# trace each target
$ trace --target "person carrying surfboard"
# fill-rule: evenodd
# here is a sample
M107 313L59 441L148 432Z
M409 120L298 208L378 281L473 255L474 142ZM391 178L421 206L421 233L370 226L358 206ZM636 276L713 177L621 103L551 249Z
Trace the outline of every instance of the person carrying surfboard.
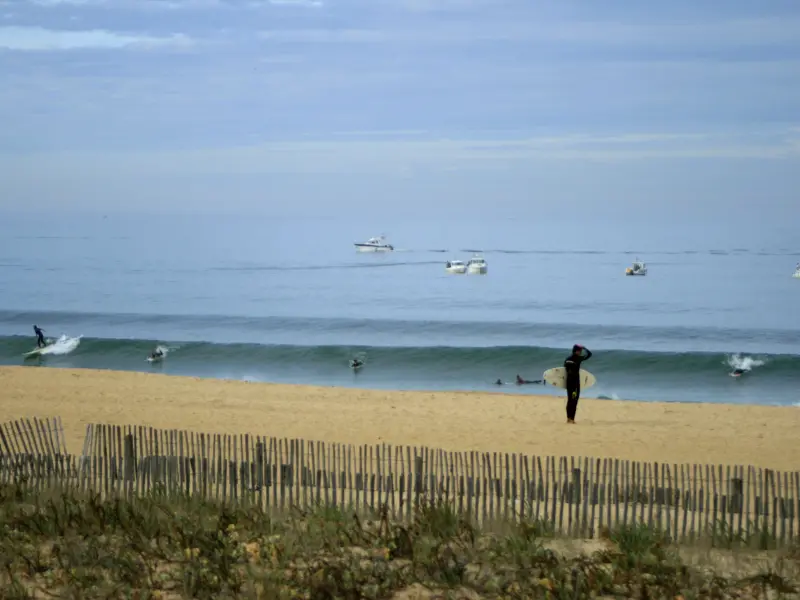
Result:
M47 346L46 341L44 337L44 331L37 326L38 325L33 325L34 331L37 337L37 347L41 348Z
M567 403L566 407L567 419L567 423L574 424L580 393L580 371L582 362L591 358L592 352L580 345L574 344L571 355L565 360L564 365L566 376Z

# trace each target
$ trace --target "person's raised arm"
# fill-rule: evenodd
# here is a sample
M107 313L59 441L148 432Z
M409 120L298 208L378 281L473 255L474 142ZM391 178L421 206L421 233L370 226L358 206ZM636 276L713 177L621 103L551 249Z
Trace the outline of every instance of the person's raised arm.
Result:
M587 360L591 358L592 357L592 353L589 349L584 347L583 349L585 353L585 355L583 358L583 360Z

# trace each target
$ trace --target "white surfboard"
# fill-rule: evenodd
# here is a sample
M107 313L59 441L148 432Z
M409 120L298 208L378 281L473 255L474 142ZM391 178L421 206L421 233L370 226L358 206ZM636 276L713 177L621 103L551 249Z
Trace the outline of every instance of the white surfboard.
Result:
M544 381L549 385L566 390L566 369L563 367L554 367L544 372L543 377ZM581 369L579 373L580 377L580 384L582 390L592 387L596 382L596 378L588 371Z
M39 356L46 350L54 344L54 340L50 339L46 339L46 345L42 347L37 347L32 350L28 352L23 354L23 357L28 358Z

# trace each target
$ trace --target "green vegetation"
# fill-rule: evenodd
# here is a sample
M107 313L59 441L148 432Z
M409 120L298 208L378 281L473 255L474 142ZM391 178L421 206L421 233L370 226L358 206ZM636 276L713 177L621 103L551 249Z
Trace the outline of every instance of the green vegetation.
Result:
M778 598L795 596L800 585L800 551L768 552L676 548L659 532L637 526L608 532L601 540L575 541L554 538L544 523L528 521L481 530L441 502L426 502L416 509L412 523L392 522L385 513L367 518L329 508L269 515L254 507L227 507L193 499L167 499L158 494L132 501L116 498L106 500L69 490L34 491L17 485L0 486L0 598L306 598L310 599L413 598L583 598L595 597L640 598Z

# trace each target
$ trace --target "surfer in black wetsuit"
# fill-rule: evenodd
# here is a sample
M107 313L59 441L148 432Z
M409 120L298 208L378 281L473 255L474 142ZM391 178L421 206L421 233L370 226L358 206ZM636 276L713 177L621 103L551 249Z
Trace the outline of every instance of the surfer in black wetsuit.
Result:
M47 346L46 341L43 334L43 330L38 327L37 325L33 325L34 331L37 337L37 347L41 348Z
M353 358L350 362L350 367L355 370L360 369L363 365L364 364L361 360L357 358Z
M577 344L573 346L572 353L564 362L564 366L566 373L567 405L566 404L567 423L574 424L580 393L580 370L582 362L591 358L592 352L587 349ZM586 354L583 355L584 350Z
M544 380L525 380L518 374L515 381L516 385L535 384L544 384ZM495 385L507 385L499 378L495 381Z
M545 382L541 379L537 380L526 380L522 378L519 374L517 374L516 379L516 384L518 385L533 384L542 384Z

